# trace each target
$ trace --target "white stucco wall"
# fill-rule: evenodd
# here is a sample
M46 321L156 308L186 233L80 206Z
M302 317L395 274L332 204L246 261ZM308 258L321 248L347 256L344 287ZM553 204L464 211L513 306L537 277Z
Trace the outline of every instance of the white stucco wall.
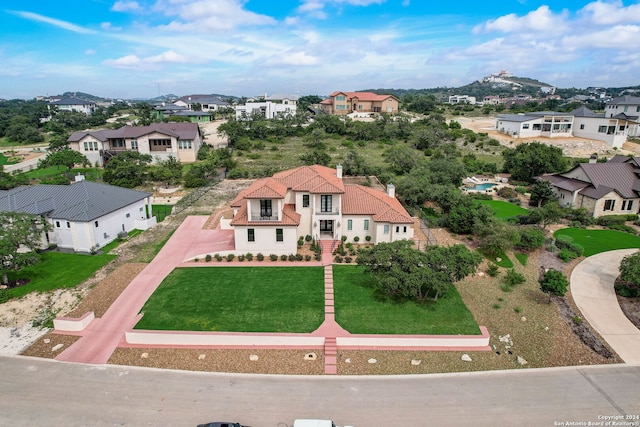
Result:
M271 254L282 255L296 254L297 250L297 242L298 236L295 226L234 226L235 252L238 254L251 253L254 255L261 253L266 256ZM276 228L283 228L283 242L276 242ZM248 242L248 229L253 229L255 234L255 242Z

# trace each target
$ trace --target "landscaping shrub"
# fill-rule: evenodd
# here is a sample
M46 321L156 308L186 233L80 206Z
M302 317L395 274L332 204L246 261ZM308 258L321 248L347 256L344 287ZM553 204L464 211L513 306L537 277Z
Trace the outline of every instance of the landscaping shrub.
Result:
M614 285L615 292L619 295L623 297L631 298L640 297L640 288L635 287L631 287L623 283L617 282Z
M358 236L354 236L353 241L357 243L358 241L359 243L360 238Z
M558 252L557 256L566 263L578 257L576 253L568 249L564 248Z
M584 252L584 248L580 245L574 242L573 238L569 236L565 235L560 235L556 237L555 246L561 249L566 249L576 254L576 258L582 256Z
M597 224L605 227L609 227L614 224L619 224L623 225L627 220L627 219L626 215L605 215L597 218L596 221Z
M286 261L287 259L287 255L284 254L280 256L281 261Z
M518 194L513 188L509 187L501 187L496 191L497 195L506 199L517 199Z
M353 257L348 256L344 258L344 261L347 263L351 263L353 259L351 258Z
M218 262L222 261L223 257L219 254L215 254L214 256L217 262L218 260Z
M243 254L239 254L241 255L238 255L238 261L242 261L240 262L244 261L245 257Z
M308 254L306 255L305 256L305 261L307 261L307 262L311 260L312 258L312 256Z
M608 229L624 232L635 235L636 234L636 230L632 227L628 226L625 224L614 223L607 226Z
M343 235L341 238L342 243L343 242L346 242L347 238L348 237Z
M317 261L321 261L322 259L322 255L320 253L316 253L314 256L314 259Z
M509 269L506 274L504 278L504 283L510 286L514 286L518 284L524 283L526 280L523 274L517 272L513 269Z
M259 261L263 261L264 259L264 255L262 253L258 253L256 256L256 259Z
M302 254L296 254L295 256L295 260L298 261L302 261L304 258Z
M298 247L302 247L304 243L304 241L303 237L299 237L298 242L297 240L297 245Z
M312 236L308 234L305 237L305 241L308 242L310 242L312 240Z
M334 259L335 262L338 263L342 263L343 259L342 256L338 255L336 255Z
M213 257L209 254L208 253L205 257L205 261L207 262L211 262L212 258Z
M371 236L370 235L366 235L368 236L365 236L365 240L368 242L372 241L371 240Z
M568 285L568 281L562 272L556 270L550 269L545 273L540 281L540 288L543 292L548 293L559 296L564 296Z
M529 227L522 227L519 231L519 241L515 246L520 249L529 252L538 249L542 247L545 241L545 237L543 232L537 228Z
M252 261L253 259L253 254L251 253L247 253L245 256L246 260L248 261Z
M490 263L489 262L487 270L487 274L491 277L496 277L499 273L499 268L496 264Z
M278 256L274 254L270 254L269 256L272 262L273 261L277 261L278 257Z
M523 196L526 192L526 188L522 186L517 186L516 188L515 186L515 191L520 194L523 194Z
M231 253L227 255L226 259L230 262L234 260L235 256L235 255Z

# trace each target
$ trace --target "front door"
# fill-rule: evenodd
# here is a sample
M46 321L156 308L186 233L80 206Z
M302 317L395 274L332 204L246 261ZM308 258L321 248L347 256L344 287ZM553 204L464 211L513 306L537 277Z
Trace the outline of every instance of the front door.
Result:
M333 220L320 220L320 234L324 233L333 235Z

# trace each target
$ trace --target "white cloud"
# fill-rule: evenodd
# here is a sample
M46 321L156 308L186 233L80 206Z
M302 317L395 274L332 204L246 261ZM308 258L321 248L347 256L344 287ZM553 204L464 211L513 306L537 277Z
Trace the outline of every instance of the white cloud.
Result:
M188 2L181 0L158 0L153 9L171 17L176 17L171 23L162 28L179 31L215 32L220 31L226 31L244 26L255 25L272 25L276 23L275 19L269 16L255 13L244 9L243 1L237 0L199 0Z
M559 14L555 14L550 10L548 6L540 6L539 8L521 17L515 14L510 14L502 16L494 20L490 20L474 29L475 33L494 31L509 33L515 33L531 31L556 33L563 30L566 27L567 13L563 12Z
M276 65L309 66L318 64L319 60L316 56L310 55L304 52L287 52L282 54L278 54L270 58L266 62L266 64L271 66Z
M134 1L116 1L112 7L111 9L112 11L121 12L127 12L132 11L134 12L143 10L142 9L142 8L138 2Z
M576 35L566 36L563 40L563 45L572 49L582 49L586 50L597 49L615 49L615 51L622 51L635 52L637 49L637 44L640 39L640 26L634 25L618 25L598 31L593 31Z
M587 4L581 11L581 13L585 14L590 21L598 25L611 25L629 23L640 23L640 4L636 4L625 7L623 6L622 1L618 0L617 1L609 2L598 1Z
M136 55L128 55L115 59L110 59L103 62L104 64L115 68L136 69L159 69L162 65L169 64L176 64L189 62L185 56L184 56L171 51L167 51L157 55L142 58Z
M59 28L78 33L89 34L93 34L94 31L71 23L66 21L60 20L53 18L30 12L22 11L8 11L8 12L29 20L46 23L55 26Z

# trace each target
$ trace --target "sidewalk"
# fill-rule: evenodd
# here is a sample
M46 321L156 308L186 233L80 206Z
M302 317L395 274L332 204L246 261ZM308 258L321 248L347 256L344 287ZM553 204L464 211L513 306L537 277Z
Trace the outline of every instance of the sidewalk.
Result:
M571 275L570 282L571 293L576 304L588 322L626 363L633 364L640 363L640 331L627 318L622 311L618 303L614 288L614 283L619 273L619 264L623 257L637 251L639 249L624 249L600 253L587 258L575 267Z

